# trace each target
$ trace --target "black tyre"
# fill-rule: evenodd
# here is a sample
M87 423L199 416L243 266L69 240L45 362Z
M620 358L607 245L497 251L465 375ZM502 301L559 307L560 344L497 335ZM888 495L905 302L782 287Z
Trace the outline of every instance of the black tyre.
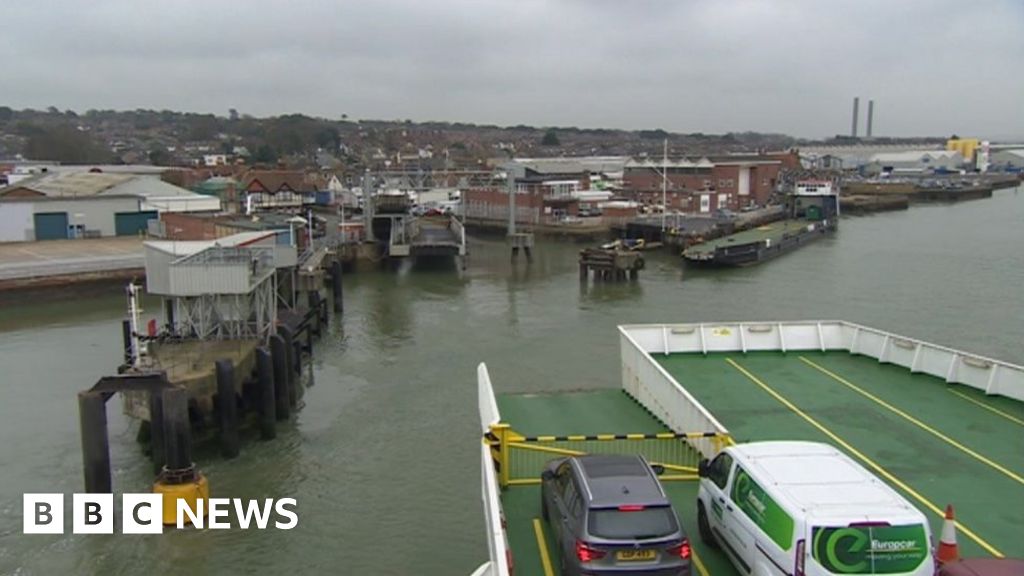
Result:
M702 502L698 502L698 528L701 541L710 548L717 549L719 546L711 529L709 524L704 506Z
M541 499L541 514L544 521L547 522L549 521L549 517L548 506L546 500L542 494Z

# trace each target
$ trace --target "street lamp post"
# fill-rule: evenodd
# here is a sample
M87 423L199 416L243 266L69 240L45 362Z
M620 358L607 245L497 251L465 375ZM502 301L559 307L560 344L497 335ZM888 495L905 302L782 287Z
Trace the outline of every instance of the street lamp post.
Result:
M663 236L666 229L667 199L667 137L663 142L663 153L662 176L662 217L661 228Z

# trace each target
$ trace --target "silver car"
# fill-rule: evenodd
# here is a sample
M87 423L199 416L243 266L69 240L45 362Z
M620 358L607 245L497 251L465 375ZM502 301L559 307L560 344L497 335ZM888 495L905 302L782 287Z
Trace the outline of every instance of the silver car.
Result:
M549 525L560 552L561 574L570 576L639 574L662 576L689 576L691 550L689 541L652 467L639 455L586 455L551 460L542 473L542 515Z

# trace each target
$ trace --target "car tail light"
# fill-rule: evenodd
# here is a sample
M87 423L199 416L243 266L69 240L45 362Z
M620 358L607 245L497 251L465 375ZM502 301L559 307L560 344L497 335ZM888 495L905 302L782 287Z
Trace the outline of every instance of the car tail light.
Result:
M642 505L622 505L618 507L619 511L629 512L640 511L644 510L646 508Z
M797 541L795 551L795 565L794 576L804 576L805 572L805 539L801 539Z
M583 541L577 540L575 548L576 554L580 562L588 562L603 558L606 554L606 552L593 548Z
M671 555L680 557L682 559L686 560L690 559L692 551L688 539L684 539L681 543L668 549L668 553Z

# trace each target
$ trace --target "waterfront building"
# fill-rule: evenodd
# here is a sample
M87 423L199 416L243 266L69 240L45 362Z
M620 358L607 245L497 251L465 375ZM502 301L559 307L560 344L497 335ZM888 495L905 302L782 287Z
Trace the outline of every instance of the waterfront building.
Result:
M162 213L215 212L221 209L220 198L201 195L162 181L156 176L125 173L105 173L94 167L90 172L61 171L41 173L0 190L0 241L34 241L39 240L136 235L146 231L150 221L156 220Z

